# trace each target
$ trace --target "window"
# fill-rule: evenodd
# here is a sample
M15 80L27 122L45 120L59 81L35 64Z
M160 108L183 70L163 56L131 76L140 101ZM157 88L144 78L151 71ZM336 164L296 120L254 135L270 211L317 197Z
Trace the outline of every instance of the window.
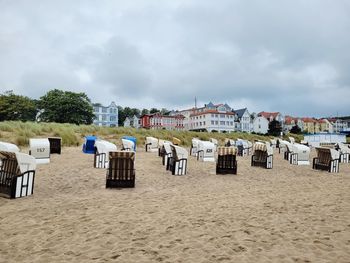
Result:
M258 128L261 129L261 125L258 125Z
M228 126L230 124L229 121L226 121L226 125Z
M106 121L106 115L102 115L102 121Z
M215 114L215 117L218 118L218 114Z
M107 113L107 108L102 108L102 112L105 113Z
M214 114L211 114L212 119L214 116Z
M225 125L225 121L220 121L220 125Z
M234 124L233 120L232 122L231 120L230 125L233 126Z
M218 125L218 121L215 121L215 124Z
M110 116L110 121L114 121L112 122L116 121L116 116Z
M206 124L206 122L204 120L203 123L204 127Z
M213 126L215 122L212 120L211 123Z
M94 112L99 112L99 107L94 107Z

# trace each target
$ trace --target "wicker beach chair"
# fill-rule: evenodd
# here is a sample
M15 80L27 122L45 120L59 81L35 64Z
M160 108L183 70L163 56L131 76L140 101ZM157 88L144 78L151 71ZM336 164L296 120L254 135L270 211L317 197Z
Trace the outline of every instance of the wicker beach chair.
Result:
M342 143L339 143L337 144L335 149L339 151L340 155L340 162L343 163L349 163L350 161L350 148L346 145Z
M272 169L273 167L273 150L269 143L256 142L253 147L254 153L252 156L251 161L251 166L257 166L262 167L268 169Z
M130 152L109 152L109 167L107 171L106 182L106 188L130 188L135 187L135 167L134 169L135 152L128 151Z
M317 155L318 156L313 159L313 169L320 170L325 170L325 171L338 173L339 171L339 159L340 155L339 152L334 149L323 147L316 147L316 151Z
M217 148L218 156L216 166L216 174L237 174L237 164L236 155L237 151L236 148L232 147L219 147Z
M145 151L148 152L157 152L158 150L158 141L160 141L156 138L152 137L146 137L145 147Z
M169 143L165 143L164 142L163 147L162 153L163 151L162 160L162 164L165 165L167 171L168 170L170 169L169 163L170 163L169 161L172 156L171 144Z
M185 148L174 145L170 145L172 153L172 155L168 160L168 167L170 171L171 171L173 175L186 175L187 171L187 165L188 153L186 149Z
M237 151L237 155L240 156L247 156L251 154L252 150L252 146L253 146L251 142L246 140L238 139L237 139L236 143Z
M99 168L103 169L108 168L109 160L109 152L117 151L117 146L114 144L110 142L103 140L97 140L95 143L94 165L95 168Z
M36 163L35 158L29 155L24 153L15 152L10 152L0 151L0 196L8 198L18 198L31 195L33 194Z
M310 163L309 159L310 153L310 148L307 146L301 144L293 143L295 144L291 144L287 145L288 150L285 152L285 156L287 153L287 160L291 163L289 164L298 165L309 165Z
M197 156L198 149L198 145L200 141L198 138L193 138L191 142L190 155L193 156Z
M205 162L215 162L215 144L209 141L199 141L198 143L197 160Z
M49 137L48 140L49 140L50 148L50 154L61 154L61 138L59 137Z

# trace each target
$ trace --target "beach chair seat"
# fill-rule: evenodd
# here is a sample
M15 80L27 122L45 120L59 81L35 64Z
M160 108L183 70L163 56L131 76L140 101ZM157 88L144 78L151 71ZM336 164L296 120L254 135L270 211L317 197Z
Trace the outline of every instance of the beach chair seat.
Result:
M251 159L251 166L257 166L262 167L268 169L272 169L273 167L273 150L269 143L256 142L253 147L254 152Z
M0 196L8 198L18 198L31 195L33 194L34 186L35 171L36 167L36 162L34 157L24 153L14 152L10 152L0 151Z
M48 140L49 140L50 148L50 154L61 154L61 138L59 137L49 137Z
M174 145L170 145L172 153L171 157L168 160L168 168L172 173L174 175L186 175L187 171L187 165L188 153L186 149L182 147Z
M94 165L95 168L99 168L103 169L108 168L109 160L109 152L117 151L117 146L114 144L110 142L103 140L97 140L95 143Z
M216 174L237 174L237 167L236 152L237 152L236 148L232 147L218 147L217 150L218 156L216 166Z
M319 170L323 170L325 171L338 173L339 171L339 152L334 149L323 147L316 147L316 151L317 155L318 156L313 159L313 169Z
M109 166L107 170L106 183L106 188L130 188L135 187L135 169L134 165L135 157L135 152L129 151L125 151L123 152L120 151L116 152L109 152Z

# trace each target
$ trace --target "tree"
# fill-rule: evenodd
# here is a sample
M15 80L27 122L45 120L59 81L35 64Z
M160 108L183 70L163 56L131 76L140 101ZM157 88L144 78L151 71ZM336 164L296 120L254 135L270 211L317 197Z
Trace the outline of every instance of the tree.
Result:
M302 133L301 128L297 125L296 125L291 128L290 133L297 134L301 134Z
M142 108L141 115L149 114L149 110L147 109L143 109Z
M275 136L279 136L282 130L282 128L280 122L276 120L274 120L269 123L269 127L268 134L271 135Z
M35 101L27 97L19 95L16 95L11 91L5 93L0 95L0 121L11 120L30 121L34 121L37 113L37 106Z
M159 110L155 108L151 108L150 110L150 114L156 113L161 111L159 111Z
M94 116L93 109L89 97L84 93L78 93L72 92L55 89L50 91L45 95L40 98L39 103L39 109L41 110L40 119L46 122L70 123L79 124L92 124Z

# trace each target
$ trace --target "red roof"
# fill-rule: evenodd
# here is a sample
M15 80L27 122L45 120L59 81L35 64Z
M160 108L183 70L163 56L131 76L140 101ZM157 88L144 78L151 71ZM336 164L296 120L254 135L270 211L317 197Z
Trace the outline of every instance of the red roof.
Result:
M295 123L297 123L298 119L299 118L289 116L285 116L285 122L287 125L292 123L293 119Z
M265 111L258 113L258 116L261 116L267 118L265 119L270 119L271 115L273 118L273 119L277 119L276 118L279 113L280 112L263 112Z
M206 111L194 113L189 115L191 116L189 117L196 116L207 114L220 114L231 115L235 115L235 113L233 112L228 111L223 113L224 112L220 112L216 110L206 110Z
M305 118L301 118L303 122L307 122L305 123L311 122L315 123L318 121L313 118L307 117L303 117Z

